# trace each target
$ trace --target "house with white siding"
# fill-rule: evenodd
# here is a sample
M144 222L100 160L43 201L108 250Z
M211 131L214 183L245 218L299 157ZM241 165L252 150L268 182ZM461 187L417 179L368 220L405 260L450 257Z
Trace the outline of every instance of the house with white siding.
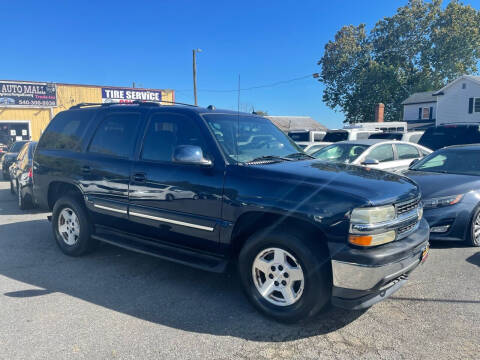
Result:
M429 92L421 92L410 95L407 99L402 102L403 108L403 121L407 122L409 129L422 129L435 124L436 119L437 101L434 90Z
M415 93L410 96L403 102L403 120L407 122L409 130L414 129L423 129L429 126L450 123L480 122L480 76L464 75L452 81L438 91Z
M437 110L436 125L448 123L462 123L475 122L480 123L480 76L471 76L465 75L451 82L434 94L437 99Z

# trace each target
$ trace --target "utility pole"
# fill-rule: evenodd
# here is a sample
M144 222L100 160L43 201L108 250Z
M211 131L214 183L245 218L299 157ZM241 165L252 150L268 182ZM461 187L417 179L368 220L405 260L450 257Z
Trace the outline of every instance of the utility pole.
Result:
M202 50L197 48L192 50L193 56L193 79L194 97L194 104L197 105L198 105L197 100L197 73L196 58L196 54L197 52L201 52Z

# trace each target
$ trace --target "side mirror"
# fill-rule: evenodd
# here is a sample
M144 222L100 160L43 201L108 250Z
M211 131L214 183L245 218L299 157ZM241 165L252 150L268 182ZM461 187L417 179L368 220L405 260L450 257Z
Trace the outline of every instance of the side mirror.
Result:
M203 153L202 149L198 146L190 145L180 145L175 148L173 158L174 162L186 164L208 166L212 166L212 161L208 159L205 159Z
M419 159L414 159L409 165L409 169L419 161Z
M377 165L379 164L379 161L375 159L368 158L366 159L362 162L362 165L368 166Z

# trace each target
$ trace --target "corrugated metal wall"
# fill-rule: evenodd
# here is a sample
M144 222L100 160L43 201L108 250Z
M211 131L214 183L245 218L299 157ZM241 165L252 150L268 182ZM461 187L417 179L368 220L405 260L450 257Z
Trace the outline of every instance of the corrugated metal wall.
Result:
M52 109L46 108L16 108L0 107L0 122L29 121L32 140L38 140L51 119L52 115L54 116L59 112L63 111L78 103L84 102L101 103L101 91L102 87L82 85L75 85L57 84L57 107ZM174 101L174 90L162 90L162 99L168 101Z

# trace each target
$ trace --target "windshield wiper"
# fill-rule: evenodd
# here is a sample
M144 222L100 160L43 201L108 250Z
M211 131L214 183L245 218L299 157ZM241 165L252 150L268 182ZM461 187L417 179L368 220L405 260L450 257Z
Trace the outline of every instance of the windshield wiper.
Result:
M272 155L267 155L265 156L261 156L253 159L247 162L248 163L253 163L263 161L273 160L274 161L293 161L292 159L285 157L278 156Z
M304 157L308 157L309 158L314 159L316 158L308 154L300 152L296 152L298 153L293 153L286 156L288 158L292 158L296 159Z

